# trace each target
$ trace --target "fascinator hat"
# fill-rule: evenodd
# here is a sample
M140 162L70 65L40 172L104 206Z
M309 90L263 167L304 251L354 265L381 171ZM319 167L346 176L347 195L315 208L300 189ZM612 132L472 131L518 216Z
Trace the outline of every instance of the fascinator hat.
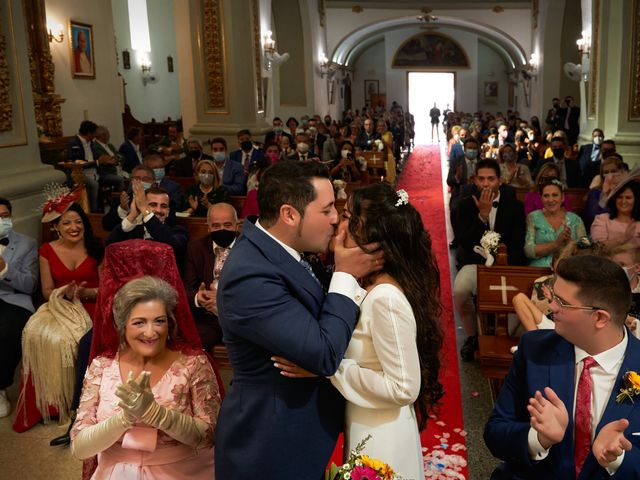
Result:
M45 185L43 192L46 198L45 202L42 206L43 216L41 222L44 223L50 222L56 219L66 212L73 203L78 200L82 192L82 187L77 187L72 190L62 184L53 183Z

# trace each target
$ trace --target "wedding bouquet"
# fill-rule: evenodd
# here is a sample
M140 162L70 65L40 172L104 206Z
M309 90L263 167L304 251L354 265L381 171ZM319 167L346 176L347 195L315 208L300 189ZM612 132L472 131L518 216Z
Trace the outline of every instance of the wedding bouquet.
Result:
M374 143L378 151L383 151L384 149L384 144L381 139L376 139Z
M325 477L325 480L401 480L389 465L377 459L374 459L362 453L367 441L372 437L369 435L362 440L350 454L348 459L343 465L339 467L332 463L330 468Z
M485 266L489 267L493 265L497 253L501 238L499 233L488 229L483 235L480 240L480 246L475 246L473 250L484 258L485 258Z

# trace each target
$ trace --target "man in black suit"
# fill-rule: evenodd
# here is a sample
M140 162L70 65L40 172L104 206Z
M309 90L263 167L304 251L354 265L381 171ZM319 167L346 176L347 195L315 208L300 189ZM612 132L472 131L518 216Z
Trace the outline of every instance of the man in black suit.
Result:
M83 166L85 181L85 186L90 204L91 212L98 212L98 192L99 188L97 168L97 162L94 158L91 146L94 139L97 126L93 121L84 120L80 125L77 135L71 138L67 146L67 160L72 162L81 161L87 162ZM73 182L69 176L69 183Z
M199 139L193 137L188 139L187 144L187 156L174 161L171 165L171 172L173 176L180 177L192 177L199 161L205 159L213 161L213 157L207 154L203 153L203 148Z
M190 303L193 315L205 350L210 351L214 345L222 343L222 332L218 323L218 312L216 299L217 291L217 285L221 270L231 249L234 245L238 231L238 222L237 213L232 205L225 203L218 203L209 207L207 219L209 234L205 237L191 240L188 245L183 278L185 287Z
M283 123L280 117L275 117L272 122L273 130L269 132L265 135L264 144L265 146L271 143L275 143L279 145L281 138L285 136L289 138L291 144L293 140L290 134L283 131Z
M142 147L142 143L144 138L142 128L134 127L127 132L126 140L119 146L119 153L124 156L123 169L130 174L135 166L141 165L143 160Z
M467 338L461 350L461 357L466 361L471 361L478 347L476 311L473 298L477 291L477 264L485 264L485 259L473 250L478 245L485 232L491 230L500 234L500 242L507 246L508 261L509 265L525 265L524 246L526 225L523 204L516 197L514 188L507 185L501 185L499 164L493 159L480 160L476 165L474 182L476 187L474 193L460 201L457 216L457 224L465 227L459 229L458 236L459 247L457 257L459 269L455 279L453 294L455 308L461 319Z
M310 138L310 150L315 151L319 154L321 154L323 150L324 144L327 139L327 137L318 130L318 120L315 118L310 118L309 121L308 133Z
M582 182L582 178L579 164L577 160L566 157L567 145L566 139L560 136L556 136L551 139L550 146L554 157L550 157L539 163L536 171L533 176L535 178L543 165L549 162L555 163L560 169L560 179L568 188L579 188Z
M374 130L374 126L372 118L367 118L364 122L364 128L360 133L356 142L356 145L361 147L365 151L370 151L374 148L375 144L375 140L380 139L380 135Z
M567 133L569 145L573 145L576 143L580 130L579 126L580 112L580 108L573 105L573 97L567 96L564 101L566 106L560 109L559 122L559 127Z
M169 193L160 187L151 187L145 191L141 181L132 180L133 198L128 215L112 230L106 241L106 245L131 239L146 239L168 244L173 248L178 266L182 263L188 239L188 233L183 227L171 224L168 220L170 212Z
M227 144L225 139L221 137L216 137L211 142L211 147L215 165L218 171L219 177L223 186L226 187L230 195L246 195L246 182L245 173L241 163L231 160L227 155Z
M554 97L552 100L552 108L548 110L547 116L545 121L548 129L554 132L560 128L560 99ZM539 132L542 134L543 132Z

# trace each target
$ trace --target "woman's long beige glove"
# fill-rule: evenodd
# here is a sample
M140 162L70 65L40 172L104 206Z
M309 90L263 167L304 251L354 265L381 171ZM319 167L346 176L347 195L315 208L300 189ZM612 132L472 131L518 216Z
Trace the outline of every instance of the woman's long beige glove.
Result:
M127 430L133 426L133 423L124 411L120 411L107 419L97 424L90 426L84 428L78 432L71 444L72 454L77 458L82 460L93 456L105 450L113 445Z
M150 372L143 371L136 381L130 376L126 384L119 386L116 391L116 395L121 399L119 405L127 415L135 417L145 424L161 430L176 440L192 447L198 447L204 440L209 426L204 421L178 411L161 406L155 400L149 384Z

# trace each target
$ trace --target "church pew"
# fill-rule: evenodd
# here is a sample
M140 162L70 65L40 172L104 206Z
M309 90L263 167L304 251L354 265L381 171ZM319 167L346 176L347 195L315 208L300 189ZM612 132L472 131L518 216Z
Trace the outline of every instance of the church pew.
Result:
M533 283L538 278L551 273L550 269L537 267L528 267L501 265L496 265L489 267L478 265L477 270L477 312L480 319L479 351L478 355L482 376L489 380L493 401L495 399L510 367L512 360L512 355L510 349L518 343L518 337L508 336L507 319L508 314L515 313L512 302L513 297L520 292L529 296L533 289Z

